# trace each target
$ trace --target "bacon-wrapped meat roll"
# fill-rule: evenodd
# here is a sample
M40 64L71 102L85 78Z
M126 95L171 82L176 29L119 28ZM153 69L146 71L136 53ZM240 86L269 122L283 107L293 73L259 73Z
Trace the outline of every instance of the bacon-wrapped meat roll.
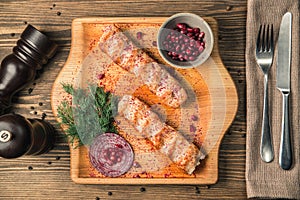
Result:
M170 126L160 121L158 115L150 110L150 107L138 99L130 95L124 95L118 104L118 110L119 114L129 121L135 128L138 131L146 138L150 140L156 149L157 149L162 153L168 156L172 162L173 162L179 167L185 170L188 174L192 174L196 167L205 156L193 143L189 143L180 133Z
M179 106L186 101L187 97L187 93L184 89L174 77L162 67L143 51L135 46L132 41L127 38L125 34L121 32L118 28L113 25L109 25L104 29L104 33L100 39L99 44L100 49L105 53L118 65L129 72L134 74L146 84L151 91L161 98L163 102L170 106L175 108Z

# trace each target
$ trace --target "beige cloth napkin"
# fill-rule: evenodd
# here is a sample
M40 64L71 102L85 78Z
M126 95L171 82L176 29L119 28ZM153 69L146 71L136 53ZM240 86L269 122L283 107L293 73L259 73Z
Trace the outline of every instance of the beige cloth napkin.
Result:
M300 174L299 157L300 136L299 123L299 108L300 104L299 89L299 73L300 65L299 60L300 56L299 51L299 39L300 35L299 28L299 8L300 4L298 0L248 0L247 24L246 37L246 69L247 91L247 134L246 157L246 174L247 194L248 198L256 197L263 198L281 198L300 199L300 183L299 178ZM284 170L280 168L278 159L279 155L282 103L282 97L280 93L276 88L277 41L280 23L282 16L288 11L292 13L292 49L291 72L290 114L294 163L291 170ZM274 147L275 159L270 163L265 163L261 160L259 150L260 143L263 101L263 75L256 63L255 56L255 51L256 41L259 25L273 22L275 37L275 54L274 61L269 74L269 107L270 123Z

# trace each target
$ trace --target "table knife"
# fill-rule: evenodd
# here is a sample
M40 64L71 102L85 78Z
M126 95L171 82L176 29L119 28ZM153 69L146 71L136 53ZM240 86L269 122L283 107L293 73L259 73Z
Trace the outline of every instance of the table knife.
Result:
M282 18L279 32L278 43L277 70L276 77L276 85L277 89L281 92L283 98L282 109L281 137L279 155L279 164L282 169L287 170L291 168L292 164L292 151L290 131L289 118L289 96L291 89L290 84L291 50L291 45L292 15L290 12L286 12Z

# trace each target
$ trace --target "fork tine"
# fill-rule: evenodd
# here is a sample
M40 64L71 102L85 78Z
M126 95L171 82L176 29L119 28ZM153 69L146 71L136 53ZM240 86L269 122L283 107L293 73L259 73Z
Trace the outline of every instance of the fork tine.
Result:
M260 25L260 26L257 38L256 51L261 51L262 46L261 39L262 25Z
M266 46L267 39L268 35L267 37L266 30L266 25L263 25L262 36L262 45L261 49L262 51L266 51L266 48L267 44Z
M270 51L273 51L274 49L274 38L273 34L274 36L273 29L273 24L271 24L271 34L270 38L271 36L270 41Z
M266 31L265 44L265 49L263 50L268 51L270 50L270 37L269 39L270 34L269 27L270 29L269 25L269 23L266 27Z
M266 51L270 52L274 50L274 43L273 45L274 41L274 37L273 34L274 36L273 29L273 24L268 25L270 24L268 24L267 29L267 35L268 37L266 39L267 42Z

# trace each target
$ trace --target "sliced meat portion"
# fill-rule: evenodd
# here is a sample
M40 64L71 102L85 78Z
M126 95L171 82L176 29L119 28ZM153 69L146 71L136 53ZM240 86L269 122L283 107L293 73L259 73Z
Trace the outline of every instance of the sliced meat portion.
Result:
M183 87L179 83L167 70L162 67L156 62L146 53L141 49L136 47L131 40L129 40L125 34L119 29L113 25L109 25L104 29L104 33L100 39L99 46L101 50L105 53L118 65L131 73L135 74L138 78L142 80L144 84L148 86L151 91L161 98L163 102L170 106L175 108L180 106L181 104L185 102L187 98L187 94Z
M150 110L150 107L138 99L130 95L125 95L119 102L118 106L118 110L119 114L129 121L143 136L151 141L154 147L164 154L168 156L170 160L186 171L188 174L192 174L196 167L205 156L193 143L189 143L180 133L170 126L160 121L158 115Z

